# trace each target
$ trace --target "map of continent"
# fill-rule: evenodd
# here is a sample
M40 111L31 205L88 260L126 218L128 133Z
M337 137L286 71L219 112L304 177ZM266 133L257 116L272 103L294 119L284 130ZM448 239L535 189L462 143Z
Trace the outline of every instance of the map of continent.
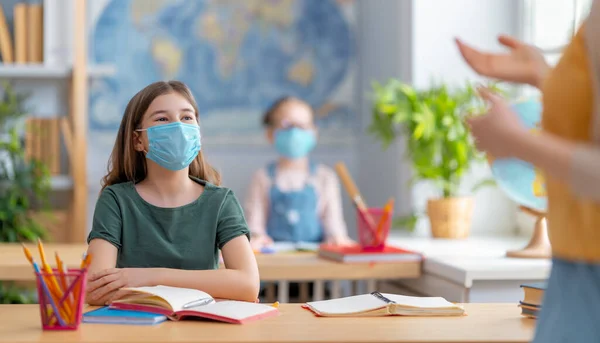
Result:
M113 77L94 80L91 88L90 105L90 131L113 132L118 128L123 111L130 98L146 85L159 80L180 80L190 87L198 103L203 134L222 138L261 137L260 118L265 109L281 96L295 96L305 100L313 106L318 116L317 122L322 133L330 133L339 137L351 137L356 124L354 105L354 37L352 17L348 15L352 1L318 0L181 0L177 1L157 0L111 0L104 8L96 21L92 36L91 56L93 63L114 65L117 71Z

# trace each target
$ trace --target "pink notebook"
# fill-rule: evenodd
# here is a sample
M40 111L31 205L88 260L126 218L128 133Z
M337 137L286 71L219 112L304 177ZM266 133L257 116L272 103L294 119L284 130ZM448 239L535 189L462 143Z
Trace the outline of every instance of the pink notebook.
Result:
M279 312L277 308L263 304L251 302L228 300L215 300L208 294L199 290L164 286L153 286L151 287L143 287L123 288L128 292L121 298L112 302L109 308L148 312L166 315L171 320L177 321L186 317L199 317L228 323L241 324L277 315Z

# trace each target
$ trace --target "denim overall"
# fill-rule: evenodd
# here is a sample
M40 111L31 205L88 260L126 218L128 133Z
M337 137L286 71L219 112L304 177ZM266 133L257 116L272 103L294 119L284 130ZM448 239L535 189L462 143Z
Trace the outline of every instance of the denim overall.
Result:
M275 181L277 172L276 163L272 163L267 166L267 173L272 181L272 185L270 191L270 204L269 213L267 221L267 234L276 242L280 241L291 242L310 242L317 243L323 240L323 230L317 209L317 194L314 186L307 182L303 189L284 192L278 188ZM309 176L314 176L316 169L316 165L311 161L309 167Z

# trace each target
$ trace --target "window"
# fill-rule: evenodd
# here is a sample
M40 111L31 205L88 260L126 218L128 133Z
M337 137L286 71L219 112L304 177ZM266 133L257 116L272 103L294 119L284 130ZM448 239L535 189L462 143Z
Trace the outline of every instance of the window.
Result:
M523 0L524 7L523 12L523 37L525 41L538 47L544 52L549 63L553 65L557 62L560 57L562 49L568 44L575 32L587 16L593 0Z
M561 55L563 48L568 44L575 33L587 16L593 0L522 0L522 40L528 43L539 47L542 51L550 65L555 65L558 61ZM516 89L517 94L529 96L540 94L538 90L528 86L523 86Z

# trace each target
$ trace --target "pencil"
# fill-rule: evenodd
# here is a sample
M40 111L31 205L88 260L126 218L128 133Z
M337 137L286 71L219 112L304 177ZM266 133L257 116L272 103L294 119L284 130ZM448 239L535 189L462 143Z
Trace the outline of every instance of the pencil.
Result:
M375 244L377 244L382 239L382 235L385 227L386 226L392 212L394 204L394 198L390 198L386 204L384 208L384 211L378 223L375 237L374 238Z
M49 325L53 325L55 319L64 325L64 323L59 315L57 308L52 295L47 285L44 280L43 276L38 265L34 260L30 250L23 244L22 245L23 250L27 259L33 267L35 272L39 275L40 279L40 284L43 289L43 291L46 295L46 297L50 303L51 308L54 310L55 315L54 320L50 320Z
M43 277L41 277L42 273L37 263L33 262L33 266L35 271L40 275L40 283L47 298L54 312L55 317L58 321L61 326L65 326L65 322L63 318L61 317L60 312L60 306L58 306L55 302L53 298L50 290Z
M69 319L71 316L71 312L69 306L65 307L61 306L58 302L63 296L58 283L54 277L54 274L52 269L47 262L45 253L42 242L38 238L38 248L40 255L42 266L42 270L48 275L45 278L48 284L49 290L54 295L54 299L57 303L59 310L64 311L65 318Z
M58 255L58 252L55 252L55 257L57 265L57 269L59 274L60 285L62 290L62 295L61 300L63 297L67 305L72 310L71 315L74 311L72 297L72 293L67 294L68 290L68 286L67 277L68 271L65 265ZM72 320L72 318L69 319Z
M59 274L59 278L61 289L63 293L67 290L66 275L65 275L62 261L61 261L57 252L55 252L55 258L57 265L57 269Z
M77 277L74 282L77 282L73 290L74 298L77 303L78 303L81 296L81 283L87 281L85 280L81 280ZM82 260L80 265L80 269L83 271L82 272L89 267L90 263L91 263L92 255L87 253L83 253ZM79 276L82 277L84 276Z
M359 191L355 183L349 173L344 163L340 162L335 165L335 169L342 182L343 186L350 197L356 208L360 216L366 223L372 233L375 228L375 223L371 215L368 210L368 208Z

